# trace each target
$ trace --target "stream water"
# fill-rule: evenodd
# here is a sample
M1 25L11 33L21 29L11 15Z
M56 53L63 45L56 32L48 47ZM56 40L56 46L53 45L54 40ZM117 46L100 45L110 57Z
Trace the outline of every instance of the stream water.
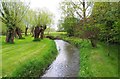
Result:
M66 42L62 40L55 40L55 41L57 48L59 54L58 55L51 65L49 66L48 70L46 70L45 74L41 77L77 77L79 69L79 52L77 48Z

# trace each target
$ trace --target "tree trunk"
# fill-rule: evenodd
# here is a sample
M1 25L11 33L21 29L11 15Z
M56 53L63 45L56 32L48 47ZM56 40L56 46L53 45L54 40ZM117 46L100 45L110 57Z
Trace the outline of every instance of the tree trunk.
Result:
M14 37L17 38L18 38L16 31L14 33Z
M25 29L25 36L27 36L27 32L28 28L27 26Z
M14 29L10 28L11 29L8 29L6 36L6 43L14 43Z
M86 22L86 9L84 8L86 8L85 4L85 0L83 0L83 26L85 26Z
M34 36L34 27L31 28L31 32L30 35L31 33L33 38Z
M40 28L37 26L36 28L35 26L34 35L34 39L39 39L40 32Z
M18 35L19 39L22 39L22 35L21 30L20 28L16 27L16 34Z
M44 35L44 30L42 28L41 33L41 34L40 38L43 39Z
M41 37L39 38L43 39L44 37L44 32L47 27L46 28L46 25L42 27L41 25Z
M97 47L97 44L95 39L90 39L92 47Z
M85 20L86 16L86 12L85 7L86 7L85 4L85 0L83 0L83 16Z

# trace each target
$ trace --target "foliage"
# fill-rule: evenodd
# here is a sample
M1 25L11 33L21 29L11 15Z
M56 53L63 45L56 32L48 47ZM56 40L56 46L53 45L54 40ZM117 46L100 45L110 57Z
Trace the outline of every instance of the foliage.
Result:
M69 16L74 16L75 18L75 16L79 18L80 19L88 18L92 10L91 8L93 5L93 3L92 2L88 2L84 0L74 0L76 1L70 0L65 0L60 3L60 8L62 9L62 13L66 16L64 17ZM89 13L86 13L87 12Z
M64 32L65 31L63 25L62 27L63 20L58 20L58 22L57 29L58 27L57 31L60 32Z
M66 0L62 2L61 5L63 12L64 14L64 11L66 15L67 14L65 17L64 20L65 22L67 16L68 17L76 17L77 21L78 22L74 24L73 23L72 28L68 25L63 26L66 27L68 26L67 30L65 31L67 31L69 36L74 36L86 39L90 39L91 41L91 43L93 47L97 47L96 44L96 39L94 38L97 38L97 35L99 31L97 33L96 27L94 27L93 23L94 23L92 18L90 17L92 10L93 4L92 2L88 2L84 0L83 1L79 0L80 1L76 0L78 1L70 1ZM74 20L71 19L66 22L69 23ZM69 12L71 13L69 14L68 14L66 13ZM65 8L62 7L67 7ZM69 32L68 30L69 28Z
M49 10L45 9L38 9L36 12L35 17L35 21L36 23L35 24L39 26L44 25L42 26L46 25L49 25L53 23L53 15Z
M32 42L32 38L33 39L31 36L27 36L26 39L22 40L14 39L16 40L15 44L8 44L4 42L5 36L2 36L2 40L0 40L1 43L2 41L2 52L1 51L0 53L2 53L2 75L3 77L7 76L5 77L38 77L43 74L43 73L48 66L48 65L52 63L52 62L55 58L57 54L57 52L54 41L53 40L45 39L44 39L39 42ZM9 66L8 64L9 62Z
M77 24L72 26L73 27L68 27L70 26L66 24L64 27L61 28L67 27L69 29L69 33L72 32L74 36L86 39L90 39L91 41L92 46L95 47L96 47L96 42L97 44L96 40L100 40L105 41L109 43L120 43L120 30L119 28L120 24L119 25L120 18L120 11L119 6L120 8L120 2L113 2L115 3L109 2L95 2L93 7L93 3L91 2L82 2L81 0L77 1L70 1L67 0L63 1L60 5L63 12L65 18L61 18L65 20L63 20L63 24L65 24L66 18L66 17L70 16L72 17L76 17L76 15L78 20L79 20ZM69 21L68 19L66 23L69 23L73 20L70 19ZM68 30L64 30L67 31L68 33ZM111 6L113 7L110 7Z
M11 28L20 27L19 25L23 18L28 8L28 5L26 5L22 2L18 0L17 1L11 0L8 1L4 0L3 0L0 5L0 9L1 7L0 11L1 17L0 15L0 19L5 25L6 23L7 28Z
M4 35L6 34L6 30L7 28L5 24L1 22L0 23L0 33Z
M0 3L0 13L1 17L0 15L0 21L5 24L7 28L6 29L7 33L6 34L6 42L9 43L14 43L14 39L15 35L18 35L20 39L22 38L21 29L21 27L25 26L23 25L24 24L20 22L23 22L23 18L26 12L29 7L28 8L29 4L27 5L23 2L19 0L12 0L6 1L8 0L2 0Z
M78 21L78 19L74 17L67 16L66 18L65 16L64 23L63 21L62 26L64 29L68 34L68 36L73 36L75 32L75 26L77 25Z
M57 30L53 29L55 28L49 27L44 31L49 34L49 32L55 32Z
M75 37L63 37L63 40L67 41L72 44L78 47L79 48L81 49L79 51L80 55L80 68L78 76L81 77L118 77L118 56L119 50L118 52L119 46L120 45L108 45L105 43L98 42L100 43L98 43L98 47L96 48L91 47L90 45L91 45L89 40L83 40L79 38ZM110 56L108 56L108 53L110 53Z
M36 11L31 9L28 9L28 10L24 18L24 22L27 26L28 25L30 26L28 27L33 26L36 24L35 21L36 23L35 18Z
M42 39L38 38L36 38L32 41L40 41Z
M120 2L116 2L112 3L113 2L97 2L94 4L93 13L92 11L92 16L94 20L96 23L93 25L99 26L100 30L101 30L100 33L99 39L107 42L115 43L117 43L115 42L120 43L120 36L119 38L120 32L119 28L120 24L119 22L120 20L120 12L119 5L120 7ZM113 7L110 7L111 6Z

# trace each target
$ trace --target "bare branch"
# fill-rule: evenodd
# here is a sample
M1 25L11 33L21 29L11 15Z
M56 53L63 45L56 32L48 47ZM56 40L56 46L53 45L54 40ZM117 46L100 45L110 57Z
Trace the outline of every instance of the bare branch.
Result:
M80 4L84 5L83 4L83 2L81 2L81 0L79 0Z
M73 4L73 7L75 11L78 15L78 16L82 18L82 15L76 10L75 6L77 6L74 2L70 2ZM82 8L79 7L80 10L83 11Z
M92 5L92 2L87 2L90 3L86 5L88 6L85 8L85 10L89 9L87 8L91 6L89 5Z
M79 17L83 18L83 17L76 9L76 13L80 16Z
M74 6L73 5L74 10L76 5L78 9L79 8L82 12L83 10L83 9L73 2L71 0L71 2Z

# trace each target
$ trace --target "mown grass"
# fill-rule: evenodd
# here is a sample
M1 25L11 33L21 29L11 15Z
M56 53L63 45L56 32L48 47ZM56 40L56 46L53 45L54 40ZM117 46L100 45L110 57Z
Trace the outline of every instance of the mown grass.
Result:
M100 42L98 42L97 46L98 46L97 48L93 48L91 45L89 40L82 40L78 38L70 37L72 38L68 37L63 37L64 40L69 42L75 45L79 48L80 54L80 70L78 76L81 77L118 77L118 52L119 52L118 50L120 46L118 45L108 45L104 43ZM108 57L108 53L110 54Z
M0 79L2 75L2 54L0 53ZM3 52L2 51L2 42L0 42L0 52ZM0 40L2 40L1 36L0 35Z
M67 34L66 32L49 32L49 35L46 31L45 33L46 35L55 36L55 37L58 36L63 36Z
M25 39L15 39L15 43L13 44L8 44L4 42L5 38L5 36L2 36L2 40L0 40L1 43L2 41L2 52L0 52L1 55L2 53L2 65L0 67L2 67L2 76L5 77L29 77L27 76L32 77L38 77L42 75L45 70L48 66L48 65L52 63L52 62L55 58L57 54L57 50L55 44L53 40L46 39L46 38L37 42L33 42L33 38L30 36L25 37Z

